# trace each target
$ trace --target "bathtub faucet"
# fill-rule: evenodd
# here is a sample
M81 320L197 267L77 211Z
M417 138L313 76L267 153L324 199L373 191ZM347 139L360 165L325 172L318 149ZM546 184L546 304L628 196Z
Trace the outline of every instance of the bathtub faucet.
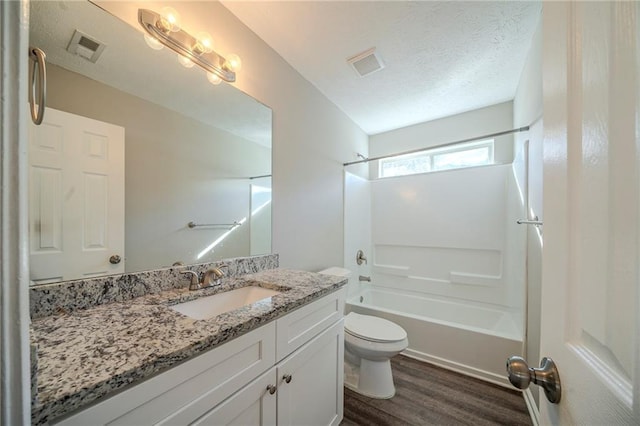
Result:
M371 282L371 278L370 276L366 276L360 275L358 279L362 282L362 281Z

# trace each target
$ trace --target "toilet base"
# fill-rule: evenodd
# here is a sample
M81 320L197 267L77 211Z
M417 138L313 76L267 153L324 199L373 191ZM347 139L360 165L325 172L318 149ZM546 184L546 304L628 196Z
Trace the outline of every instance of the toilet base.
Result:
M371 398L382 399L388 399L393 397L395 393L390 359L404 350L409 346L405 331L398 325L384 319L358 314L351 312L345 318L345 337L344 344L345 364L344 379L346 387L358 393Z
M346 359L345 365L344 384L347 388L355 392L368 397L378 399L389 399L395 396L396 391L393 382L393 377L389 360L381 361L373 361L360 358L359 366Z

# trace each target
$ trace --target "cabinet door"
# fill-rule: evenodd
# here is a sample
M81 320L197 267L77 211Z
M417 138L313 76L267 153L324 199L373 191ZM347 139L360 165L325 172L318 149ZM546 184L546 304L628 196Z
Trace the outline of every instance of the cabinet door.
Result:
M192 425L236 425L243 426L247 425L258 426L276 425L276 405L277 393L271 394L267 388L270 385L275 386L277 382L276 368L272 367L271 369L246 386L235 394L195 421Z
M340 320L303 346L278 365L278 426L323 425L338 425L343 418L343 374L344 340L343 320ZM288 376L292 377L288 384L284 378Z

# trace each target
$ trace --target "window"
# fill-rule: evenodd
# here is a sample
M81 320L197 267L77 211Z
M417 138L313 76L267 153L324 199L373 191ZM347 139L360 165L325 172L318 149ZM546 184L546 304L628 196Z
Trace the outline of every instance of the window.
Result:
M494 160L494 140L491 139L455 145L442 148L434 148L411 154L396 156L380 160L379 165L379 178L407 175L476 166L493 164Z

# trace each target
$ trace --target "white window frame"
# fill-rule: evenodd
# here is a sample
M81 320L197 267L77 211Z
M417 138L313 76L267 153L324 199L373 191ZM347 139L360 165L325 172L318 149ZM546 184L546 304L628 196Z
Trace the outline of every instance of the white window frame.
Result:
M494 151L494 139L484 139L482 140L474 141L438 148L428 149L415 153L394 156L382 159L378 161L378 178L385 178L435 172L460 169L460 168L475 167L495 164ZM489 150L487 163L482 164L466 165L442 169L438 169L434 168L434 157L439 155L473 150L486 147ZM383 176L383 167L385 163L389 163L400 160L421 157L429 159L429 170L420 172Z

